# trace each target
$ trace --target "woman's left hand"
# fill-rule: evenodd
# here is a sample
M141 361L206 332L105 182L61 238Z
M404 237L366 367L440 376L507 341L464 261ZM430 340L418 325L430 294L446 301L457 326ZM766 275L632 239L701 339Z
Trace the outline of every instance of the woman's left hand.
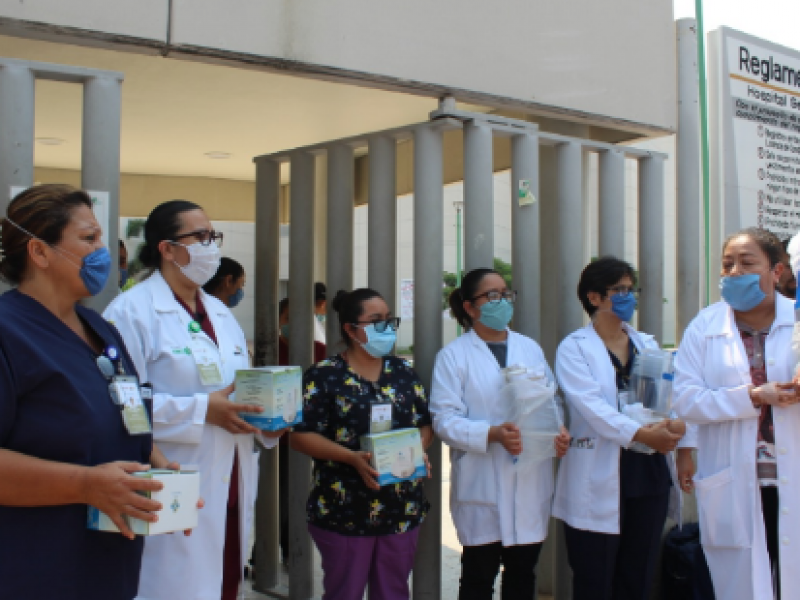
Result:
M676 467L678 482L681 489L686 493L691 493L694 489L693 477L695 473L695 465L692 456L692 448L678 448L676 452Z
M567 453L571 441L571 437L567 429L563 426L561 426L559 435L555 439L555 444L556 454L558 458L562 457Z

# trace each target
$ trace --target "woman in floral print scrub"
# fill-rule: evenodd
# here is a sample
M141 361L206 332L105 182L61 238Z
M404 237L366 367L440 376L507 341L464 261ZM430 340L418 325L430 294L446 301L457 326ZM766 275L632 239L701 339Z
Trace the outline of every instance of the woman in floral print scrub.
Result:
M408 578L413 565L419 528L429 508L419 479L380 487L376 481L377 473L369 464L369 453L360 450L359 437L370 432L371 423L378 411L385 415L390 405L392 429L418 427L426 449L433 437L427 396L418 376L405 360L389 355L394 344L399 318L393 318L385 300L374 290L362 288L348 293L340 290L332 304L338 314L345 351L313 366L304 375L304 406L303 423L295 427L291 442L293 448L314 458L313 486L307 505L309 530L322 556L325 600L361 600L368 583L371 600L405 600L409 599Z

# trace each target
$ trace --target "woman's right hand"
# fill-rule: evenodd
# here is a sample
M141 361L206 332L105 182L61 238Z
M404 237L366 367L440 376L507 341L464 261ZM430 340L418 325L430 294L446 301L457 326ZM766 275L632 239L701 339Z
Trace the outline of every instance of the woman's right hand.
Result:
M512 423L504 423L504 424L490 427L488 437L488 443L500 443L508 453L515 456L521 454L522 450L522 444L521 433L518 427Z
M158 491L164 486L160 481L133 476L132 473L148 470L149 466L134 462L123 462L119 461L86 468L84 473L83 490L84 503L98 509L107 515L118 528L122 534L130 539L134 539L135 535L128 526L122 515L127 515L144 521L153 522L159 520L155 513L163 508L160 503L136 492Z
M668 427L669 421L664 421L659 423L651 425L647 425L640 428L633 437L633 441L641 442L660 453L665 454L675 449L678 443L683 437L681 434L676 434L671 432Z
M380 486L377 480L379 473L371 466L370 462L371 454L365 451L352 451L350 458L349 464L357 470L367 487L374 490L379 490Z
M781 383L769 382L757 387L751 387L749 391L750 396L756 406L766 404L781 407L786 407L798 403L797 389L794 382L790 383Z
M206 417L206 423L218 426L233 434L240 434L257 433L259 429L243 420L238 413L258 413L263 412L263 408L257 405L234 403L229 400L229 396L235 390L235 385L231 384L225 388L219 390L208 395L208 403Z

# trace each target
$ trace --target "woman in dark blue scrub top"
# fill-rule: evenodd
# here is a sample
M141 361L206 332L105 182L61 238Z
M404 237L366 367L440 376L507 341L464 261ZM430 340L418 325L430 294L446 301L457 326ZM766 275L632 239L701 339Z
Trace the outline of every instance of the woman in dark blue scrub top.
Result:
M122 514L153 521L161 505L135 492L159 489L162 484L130 475L148 467L167 467L167 460L154 448L150 433L131 434L123 422L121 409L112 400L108 388L115 371L135 376L135 368L116 329L94 312L77 304L81 299L98 293L105 285L110 269L110 256L101 239L101 229L92 211L92 201L85 193L65 185L39 185L21 193L8 205L7 218L0 220L0 277L17 288L0 296L0 560L0 599L129 600L137 594L143 538L134 536L122 521ZM123 534L87 530L87 504L98 508L113 519Z

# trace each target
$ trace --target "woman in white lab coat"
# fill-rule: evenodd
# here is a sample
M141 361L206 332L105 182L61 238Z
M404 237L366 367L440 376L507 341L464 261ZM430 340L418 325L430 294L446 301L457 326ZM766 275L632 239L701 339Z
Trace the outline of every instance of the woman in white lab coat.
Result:
M759 600L782 596L784 600L800 599L800 570L793 564L800 541L800 410L793 380L795 361L790 350L794 319L792 302L774 291L783 271L780 241L766 230L751 228L730 236L723 246L721 292L723 300L701 311L685 331L676 362L674 408L679 415L698 426L698 467L695 482L702 543L719 600Z
M502 276L492 269L475 269L465 276L462 283L450 296L451 311L467 332L438 352L433 375L431 402L435 432L451 449L451 513L463 551L459 600L490 600L500 564L504 565L502 584L502 600L532 600L535 592L535 569L542 543L547 534L553 490L553 465L550 459L518 470L513 458L522 451L521 433L517 426L510 423L492 425L492 412L504 384L503 367L517 365L543 369L552 380L552 373L538 344L531 339L508 329L516 293L508 289ZM563 429L556 441L557 454L563 456L569 445L569 434Z
M560 465L552 514L563 521L569 560L573 573L573 599L578 600L646 600L652 584L663 528L671 504L675 519L680 513L680 499L673 450L682 436L668 430L667 423L644 427L619 411L618 394L626 391L635 355L645 348L659 348L653 337L637 331L628 325L636 306L635 274L630 264L613 257L603 257L587 266L581 274L577 292L584 309L591 318L591 323L569 335L559 346L556 359L556 375L569 409L573 447ZM632 442L640 442L659 452L648 454L629 449ZM690 461L689 449L681 457ZM680 428L684 423L675 423L669 427Z
M120 330L142 381L152 384L154 438L170 457L182 465L196 467L201 473L201 494L206 502L196 532L190 537L163 535L146 539L138 598L145 600L203 600L235 598L241 580L257 486L258 458L253 437L262 433L239 417L239 412L259 412L257 406L234 404L229 399L236 370L250 366L245 336L228 308L200 288L217 272L222 234L215 231L203 210L192 202L176 200L163 203L153 210L145 223L145 243L138 258L154 270L151 277L114 299L103 315ZM276 440L270 437L266 446L273 446Z

